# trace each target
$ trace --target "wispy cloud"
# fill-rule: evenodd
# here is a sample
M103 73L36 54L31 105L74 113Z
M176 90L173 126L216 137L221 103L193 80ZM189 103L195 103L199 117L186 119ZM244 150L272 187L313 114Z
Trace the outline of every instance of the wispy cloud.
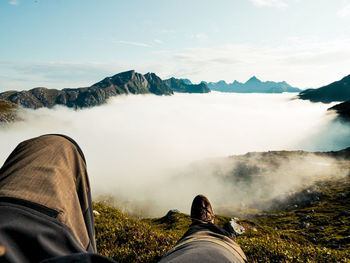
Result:
M145 47L149 48L153 46L150 45L145 43L140 42L136 42L130 41L118 40L120 41L113 41L116 43L135 46L141 47Z
M162 77L168 77L172 76L189 78L195 82L199 82L203 80L210 81L216 81L223 79L230 82L236 79L243 82L250 78L254 74L262 78L263 80L286 81L292 85L301 88L320 87L347 75L350 64L350 39L335 39L327 41L323 41L317 38L289 38L286 42L279 45L268 45L240 44L235 43L204 48L195 47L185 49L181 51L165 51L155 54L161 63L148 64L149 70L156 72Z
M341 9L337 12L338 16L342 17L346 17L350 16L350 4L346 6Z
M288 5L285 1L281 0L250 0L255 6L262 7L271 7L284 8L288 6Z
M11 89L17 89L21 90L35 88L33 87L62 88L74 88L88 86L104 78L125 70L132 69L122 65L119 63L102 63L92 62L88 63L76 62L48 62L36 63L38 62L27 63L0 61L0 92Z
M19 1L17 0L10 0L9 3L11 5L19 5Z
M163 41L158 39L154 39L154 42L158 44L163 44Z

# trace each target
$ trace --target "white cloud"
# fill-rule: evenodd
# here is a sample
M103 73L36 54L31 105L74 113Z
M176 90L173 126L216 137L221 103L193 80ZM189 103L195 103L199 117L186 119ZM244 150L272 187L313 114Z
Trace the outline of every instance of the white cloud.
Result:
M14 5L19 5L19 1L17 0L10 0L9 3L9 4Z
M344 125L336 127L330 126L329 117L324 114L330 105L290 99L294 94L230 94L213 92L209 94L176 94L172 96L139 95L135 96L119 96L111 99L110 103L97 107L76 111L63 107L57 107L53 109L25 110L24 120L4 127L0 125L0 166L19 141L47 133L63 133L69 135L79 143L87 159L93 193L124 194L127 201L148 200L153 203L152 210L161 205L162 210L159 216L172 208L188 211L191 200L197 192L208 193L217 200L221 197L230 197L230 201L237 202L234 191L225 192L222 183L214 178L207 169L193 171L200 175L201 180L190 180L182 169L189 163L208 158L257 151L298 149L315 150L335 150L349 146L349 129ZM321 143L309 143L316 138L322 138ZM340 136L339 130L344 140L341 144L336 143ZM308 148L299 142L304 140L308 143ZM181 187L181 196L177 195ZM179 176L173 178L174 172ZM324 136L319 136L320 130ZM297 166L300 171L300 161Z
M340 10L339 10L337 14L338 14L338 16L342 17L346 17L350 16L350 4L346 6Z
M154 42L158 44L163 44L163 41L158 39L154 39Z
M259 7L264 7L264 6L268 7L272 7L283 8L287 7L288 5L285 1L281 0L250 0L253 4Z
M113 42L121 44L136 46L141 47L145 47L149 48L153 46L150 45L145 43L140 42L126 41L120 40L118 41L113 41Z

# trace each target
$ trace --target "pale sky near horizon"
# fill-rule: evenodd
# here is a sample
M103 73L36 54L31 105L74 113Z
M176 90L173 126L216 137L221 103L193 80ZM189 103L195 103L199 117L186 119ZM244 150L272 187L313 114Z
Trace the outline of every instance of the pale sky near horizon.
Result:
M151 0L0 0L0 92L11 89L28 89L39 86L51 88L69 88L90 85L106 77L132 68L141 73L154 72L164 79L169 77L188 78L194 82L224 80L228 82L235 80L244 82L254 75L262 80L283 81L300 88L316 88L340 79L350 73L350 0Z

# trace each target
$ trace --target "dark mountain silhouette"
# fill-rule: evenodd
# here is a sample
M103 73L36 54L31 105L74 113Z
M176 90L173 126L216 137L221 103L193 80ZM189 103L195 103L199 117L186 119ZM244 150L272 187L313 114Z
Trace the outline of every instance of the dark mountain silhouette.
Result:
M167 95L171 95L175 92L202 93L210 91L205 84L197 84L199 85L188 84L190 80L181 80L173 78L164 81L153 73L148 73L143 75L132 70L117 74L111 77L108 77L88 87L58 90L56 89L49 89L41 87L23 91L7 91L0 94L0 99L8 101L26 108L31 108L35 109L43 107L51 108L56 105L63 105L74 108L84 108L99 105L104 103L111 97L122 94L144 94Z
M339 116L340 117L347 121L350 121L350 101L346 101L346 102L341 103L334 106L328 109L330 111L335 111Z
M235 80L235 81L231 83L227 83L223 80L216 82L208 82L210 83L202 82L207 84L210 89L216 91L224 92L241 93L271 93L294 92L300 92L301 90L293 87L284 81L282 82L278 82L268 81L264 82L260 81L257 77L254 76L244 83L239 82Z
M309 89L301 92L298 96L301 99L305 100L309 100L313 102L319 102L328 103L336 101L345 101L350 100L350 75L349 75L338 81L334 82L330 84L317 89Z
M192 84L189 80L185 79L181 79L171 78L170 79L164 80L165 84L171 89L176 92L185 93L206 93L210 92L210 90L206 84L202 82L203 83L197 84Z

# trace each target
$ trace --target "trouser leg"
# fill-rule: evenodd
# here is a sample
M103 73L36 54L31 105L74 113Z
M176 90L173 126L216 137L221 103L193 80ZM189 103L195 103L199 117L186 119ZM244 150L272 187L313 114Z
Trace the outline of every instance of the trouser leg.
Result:
M243 263L247 262L246 256L237 243L233 241L230 234L223 229L213 224L202 223L204 224L192 224L187 232L186 232L173 249L172 249L161 259L160 263L173 263L202 262L214 262Z
M94 236L94 227L90 189L85 160L81 150L77 144L70 138L60 135L45 135L20 143L7 159L0 171L0 200L19 202L23 201L29 203L37 204L57 212L57 220L69 227L80 244L87 251L92 252L96 251Z

